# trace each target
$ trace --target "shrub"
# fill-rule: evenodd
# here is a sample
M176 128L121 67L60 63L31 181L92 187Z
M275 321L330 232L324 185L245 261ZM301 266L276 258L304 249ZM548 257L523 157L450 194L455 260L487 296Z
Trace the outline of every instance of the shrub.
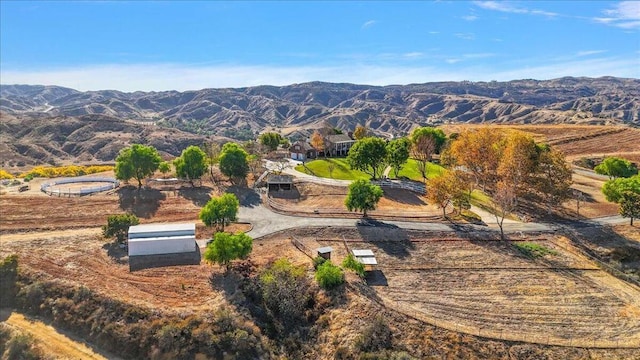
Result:
M318 266L315 277L319 285L324 289L328 290L336 287L344 283L344 274L342 270L328 261L321 264L323 265Z
M360 351L367 352L376 352L381 350L390 349L392 346L392 333L386 321L382 317L378 316L369 326L365 328L356 341L356 346Z
M12 360L34 360L43 358L42 354L34 346L34 342L32 337L28 335L22 334L14 334L7 342L5 346L6 348L4 353L1 359Z
M356 260L356 258L351 254L350 254L342 261L342 266L347 269L354 271L357 274L362 278L366 277L365 276L365 269L364 264Z
M107 220L107 225L102 226L103 236L107 238L115 237L118 242L122 243L127 240L129 227L134 225L138 225L139 221L138 217L132 214L119 214L117 215L110 215Z
M112 171L115 167L111 166L101 166L97 165L89 166L67 165L69 166L39 166L35 167L29 171L21 174L20 177L31 179L35 177L51 178L58 177L74 177L108 171Z
M15 301L16 291L16 284L18 263L18 259L16 255L9 255L0 264L0 303L4 307L13 305Z
M313 259L314 270L315 269L316 269L321 265L327 261L328 260L320 256L318 256Z
M315 295L312 290L310 282L306 276L306 271L304 267L292 265L287 259L278 259L259 276L256 300L262 300L261 306L265 309L270 318L269 321L275 327L277 331L285 332L291 330L295 327L306 322L305 312L313 306L312 301Z

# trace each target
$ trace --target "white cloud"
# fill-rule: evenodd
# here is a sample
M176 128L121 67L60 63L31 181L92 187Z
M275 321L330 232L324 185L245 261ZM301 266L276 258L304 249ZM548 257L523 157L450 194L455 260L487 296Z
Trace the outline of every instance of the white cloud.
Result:
M462 16L461 18L467 21L474 21L479 18L477 17L479 16L473 15L468 15L466 16Z
M374 20L369 20L362 24L361 29L366 29L372 27L377 22Z
M599 23L600 23L625 29L640 29L640 2L634 1L622 1L612 6L614 7L603 11L604 17L598 17L592 19Z
M438 34L441 32L437 31L429 31L428 33L432 35Z
M507 66L503 63L490 62L479 64L471 60L489 56L491 54L467 54L459 57L445 58L441 66L417 65L361 65L356 61L338 65L291 66L205 65L198 66L179 64L97 65L91 66L33 71L27 70L7 70L6 66L0 66L0 76L3 84L27 84L58 85L85 91L111 89L130 91L190 90L208 88L242 87L261 85L283 85L313 81L342 82L377 85L403 84L436 81L450 81L469 80L476 81L507 80L528 78L547 79L568 76L614 76L640 78L640 68L637 55L627 59L613 58L592 58L525 67ZM445 64L456 64L463 61L464 65L458 64L455 72Z
M475 34L473 33L456 33L455 36L461 39L468 40L474 40L475 38Z
M519 6L513 5L512 3L505 1L475 1L474 4L479 7L488 10L503 12L507 13L524 14L538 15L550 17L554 17L560 15L553 12L535 9L531 9Z
M580 57L587 56L604 53L608 51L606 50L583 50L585 51L580 51L576 53L576 56Z
M425 55L421 52L410 52L402 55L404 58L413 59L420 58L424 56Z
M468 54L464 54L463 57L469 59L479 59L492 57L496 56L496 54L490 53L470 53Z

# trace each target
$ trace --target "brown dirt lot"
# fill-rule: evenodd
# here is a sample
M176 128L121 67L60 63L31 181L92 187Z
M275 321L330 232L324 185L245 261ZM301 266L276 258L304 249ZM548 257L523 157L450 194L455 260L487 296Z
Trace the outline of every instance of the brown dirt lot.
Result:
M290 193L281 195L276 193L270 199L277 204L287 208L290 212L303 213L311 213L315 210L319 210L323 213L334 213L347 212L344 202L348 192L347 187L321 185L310 183L298 183ZM426 217L440 217L442 212L438 207L427 203L425 198L414 192L400 189L385 189L384 194L377 205L376 210L368 212L372 217L381 216L398 216L402 215Z

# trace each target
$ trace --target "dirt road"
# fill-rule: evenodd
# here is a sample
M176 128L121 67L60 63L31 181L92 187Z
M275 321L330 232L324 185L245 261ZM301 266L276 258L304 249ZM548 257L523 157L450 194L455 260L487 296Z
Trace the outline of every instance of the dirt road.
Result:
M19 313L12 312L4 322L8 325L22 332L30 335L37 339L38 342L47 355L51 356L57 359L94 359L98 360L115 359L120 359L111 354L108 354L98 350L83 342L75 340L64 333L60 332L53 327L38 320L30 319ZM7 315L8 310L1 310L4 319Z

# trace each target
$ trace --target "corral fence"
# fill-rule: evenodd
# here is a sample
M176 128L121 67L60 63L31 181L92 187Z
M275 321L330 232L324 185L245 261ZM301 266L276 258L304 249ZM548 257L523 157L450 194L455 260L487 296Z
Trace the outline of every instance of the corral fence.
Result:
M312 259L314 258L314 252L305 245L299 240L292 236L291 239L292 244L299 250Z
M41 184L40 190L48 195L61 197L82 196L88 195L99 192L111 190L119 187L120 182L113 178L91 177L85 177L81 178L63 178ZM103 182L108 184L98 186L82 187L75 189L70 188L66 189L53 189L51 188L66 184L87 183L94 183L97 182Z

